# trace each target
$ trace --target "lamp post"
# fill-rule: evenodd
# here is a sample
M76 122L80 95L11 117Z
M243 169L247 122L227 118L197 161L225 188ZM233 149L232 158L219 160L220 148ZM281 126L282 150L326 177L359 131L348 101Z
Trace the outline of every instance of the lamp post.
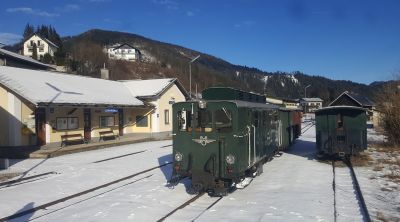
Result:
M310 84L306 86L304 90L305 91L304 98L307 98L306 93L306 89L312 85Z
M190 87L190 93L189 97L190 95L190 101L192 98L192 93L191 89L192 85L191 68L191 64L195 61L201 56L199 55L193 59L189 62L189 73L190 77L188 78L190 78L189 82L190 86L189 89Z
M311 86L311 84L307 85L304 89L305 94L304 92L304 98L307 98L306 93L307 88ZM305 103L304 111L306 114L307 110L307 104L308 106L307 101L303 101L305 102L304 105Z

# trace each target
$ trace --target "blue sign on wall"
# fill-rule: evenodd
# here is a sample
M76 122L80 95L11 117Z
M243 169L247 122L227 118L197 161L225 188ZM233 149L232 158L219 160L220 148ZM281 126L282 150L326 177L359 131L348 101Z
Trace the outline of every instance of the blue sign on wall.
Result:
M108 108L104 110L104 112L109 113L117 113L118 111L118 109L112 108Z

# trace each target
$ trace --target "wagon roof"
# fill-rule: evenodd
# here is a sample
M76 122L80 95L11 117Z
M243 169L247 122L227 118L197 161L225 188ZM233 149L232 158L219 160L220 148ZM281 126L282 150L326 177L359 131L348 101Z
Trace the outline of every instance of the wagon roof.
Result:
M366 109L361 107L351 106L330 106L322 108L321 108L315 111L315 113L324 112L322 111L331 110L337 110L341 109L356 110L366 111Z
M279 109L280 107L275 105L269 104L260 103L250 102L238 100L208 100L205 102L210 103L218 103L222 102L233 103L238 107L243 107L260 108L275 109ZM199 102L197 101L188 101L184 102L178 102L181 103L188 103Z

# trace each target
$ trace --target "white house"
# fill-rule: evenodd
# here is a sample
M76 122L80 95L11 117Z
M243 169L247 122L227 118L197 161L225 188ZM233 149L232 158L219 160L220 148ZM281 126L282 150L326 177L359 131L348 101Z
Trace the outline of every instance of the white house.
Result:
M323 100L319 98L304 98L300 99L300 104L303 108L305 112L306 113L313 112L317 109L322 108L322 104Z
M38 59L42 57L47 53L48 53L52 56L54 56L54 53L58 50L58 46L49 40L36 34L33 34L30 38L26 39L23 45L23 55L27 56L32 57L34 45L38 46L37 47L37 51Z
M141 56L141 54L140 50L126 43L122 44L118 44L107 46L105 49L109 58L112 59L117 59L131 61L139 61Z

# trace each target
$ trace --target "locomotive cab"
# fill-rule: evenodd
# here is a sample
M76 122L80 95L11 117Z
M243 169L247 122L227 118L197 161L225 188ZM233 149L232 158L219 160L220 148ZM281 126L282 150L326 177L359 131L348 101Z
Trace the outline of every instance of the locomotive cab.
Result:
M234 166L237 154L228 148L237 124L234 117L238 113L234 104L226 102L222 104L218 103L201 101L192 101L174 104L173 109L173 113L175 116L173 125L174 169L174 174L181 176L188 176L192 178L192 186L196 191L211 190L217 190L226 186L226 183L230 183L229 178L234 171ZM215 178L226 178L226 180L217 179Z

